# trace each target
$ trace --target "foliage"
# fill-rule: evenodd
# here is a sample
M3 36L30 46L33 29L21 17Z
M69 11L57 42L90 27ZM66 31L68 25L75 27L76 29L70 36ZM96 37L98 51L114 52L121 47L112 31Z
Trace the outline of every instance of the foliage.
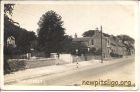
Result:
M134 49L134 46L135 40L129 36L125 35L120 35L116 36L121 40L122 40L122 41L126 48L129 56L130 54L131 56L131 49Z
M20 53L26 53L30 52L31 45L30 42L36 39L35 33L33 32L29 32L24 29L22 29L22 30L18 32L17 41L16 39L17 49L20 50Z
M111 57L115 57L120 58L123 56L116 53L111 52L110 55Z
M7 36L12 34L8 34L7 29L8 29L8 25L7 27L6 24L9 25L13 23L10 21L10 19L7 14L9 13L9 15L13 15L12 14L13 7L11 7L15 5L11 4L5 4L4 7L4 73L10 73L11 71L11 69L8 62L8 57L7 59L6 53L7 55L9 50L7 50L6 43L6 38L9 37Z
M100 48L96 50L94 54L97 55L101 55L102 54L101 49L102 48Z
M30 43L31 41L36 39L35 33L33 32L29 32L25 29L18 27L20 26L15 25L11 22L6 19L4 21L4 45L6 45L7 38L10 36L13 36L16 40L15 39L16 45L16 50L18 50L18 52L23 53L26 53L30 51ZM16 53L18 54L20 53Z
M82 54L88 53L86 52L88 51L86 46L84 46L86 45L80 42L72 42L72 44L71 48L72 46L71 50L71 54L75 55L79 55L80 56ZM76 48L78 51L79 52L76 52Z
M64 39L65 38L64 36L65 32L63 31L66 30L62 27L63 25L62 17L55 12L51 10L52 11L49 11L44 14L43 14L38 23L39 27L38 32L38 41L39 47L41 51L45 51L47 56L50 56L50 53L57 52L61 52L62 47L61 43Z
M106 37L110 37L110 35L106 33L104 33L102 34Z
M9 36L13 36L16 40L15 39L16 43L16 47L17 46L15 50L19 53L15 53L13 54L26 53L30 51L30 43L31 41L36 39L35 33L33 32L29 32L25 29L21 28L19 25L19 23L15 22L11 19L9 18L7 13L9 13L11 16L12 12L13 8L14 8L14 4L5 4L4 7L4 13L5 11L4 18L4 44L6 48L7 37L8 38ZM6 53L9 54L11 53Z
M16 54L21 54L26 53L30 51L30 42L36 38L35 34L33 33L35 32L29 32L25 29L22 28L18 25L20 24L14 21L10 18L9 17L8 15L11 15L12 17L12 11L14 8L14 4L5 4L4 7L4 71L7 72L5 71L9 72L7 71L11 72L13 70L11 70L8 62L6 61L11 58L9 57ZM11 36L13 36L15 38L15 42L16 46L15 48L13 47L11 47L7 46L7 38Z
M64 38L64 40L60 43L62 47L62 48L61 52L66 53L71 53L72 43L72 37L68 35L65 35Z
M93 30L89 30L87 31L82 34L84 38L85 37L92 37L94 35L95 31Z
M16 4L4 4L4 13L6 17L8 13L9 14L12 15L12 10L13 12L14 6Z
M134 44L135 40L131 37L127 35L119 35L116 37L120 38L123 42L125 41L129 41Z
M10 71L4 71L4 74L11 73L9 72L14 72L20 70L22 70L26 68L26 61L25 60L21 60L15 59L17 60L7 60L6 64L7 62L9 66L8 68L10 68Z

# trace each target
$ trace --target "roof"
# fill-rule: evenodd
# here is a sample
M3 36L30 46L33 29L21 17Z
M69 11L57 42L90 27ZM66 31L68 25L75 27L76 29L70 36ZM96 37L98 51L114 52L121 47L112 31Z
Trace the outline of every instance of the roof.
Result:
M121 42L118 41L117 44L122 47L126 46Z
M110 41L111 44L117 46L118 45L116 41L111 37L109 37Z
M82 37L80 38L73 38L72 42L73 41L88 41L95 38L91 37Z
M92 39L98 39L100 37L95 35L91 37L85 37L75 38L74 37L72 41L78 41L76 42L80 41L84 41L82 42L87 41L88 41ZM102 36L102 39L108 39L106 37Z

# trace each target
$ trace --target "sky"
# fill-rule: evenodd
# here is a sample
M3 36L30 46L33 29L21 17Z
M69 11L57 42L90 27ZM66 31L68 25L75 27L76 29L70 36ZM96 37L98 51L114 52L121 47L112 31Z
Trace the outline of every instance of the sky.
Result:
M63 26L66 30L65 29L65 33L69 35L74 36L75 33L77 33L80 38L84 32L89 30L93 30L97 28L97 27L100 29L101 24L103 28L103 32L112 35L126 34L134 38L135 38L136 29L136 25L137 11L136 12L137 7L137 3L135 2L128 2L130 3L122 2L102 2L98 2L92 1L94 2L85 3L87 2L80 2L72 3L74 2L68 3L70 2L58 3L54 2L48 3L48 2L37 4L39 3L19 3L15 5L13 12L12 19L20 24L21 27L27 29L28 31L32 31L37 32L38 27L39 28L38 24L37 24L43 14L50 10L52 10L54 11L62 17L62 21L64 21L64 25Z

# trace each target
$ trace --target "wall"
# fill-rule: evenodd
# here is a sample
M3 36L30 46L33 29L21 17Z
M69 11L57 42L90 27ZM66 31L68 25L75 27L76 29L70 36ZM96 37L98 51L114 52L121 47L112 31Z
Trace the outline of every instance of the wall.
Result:
M68 63L72 63L73 59L73 56L70 54L60 54L59 59Z
M26 67L27 69L31 68L35 68L39 67L48 66L55 65L56 60L54 59L50 59L44 58L44 59L30 60L25 61L27 62L26 65L27 63Z

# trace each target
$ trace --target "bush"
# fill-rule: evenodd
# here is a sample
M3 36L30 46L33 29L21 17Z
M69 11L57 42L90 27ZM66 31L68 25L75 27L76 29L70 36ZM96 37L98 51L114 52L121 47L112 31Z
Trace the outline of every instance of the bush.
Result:
M7 74L11 72L11 69L9 65L7 57L4 57L4 74Z
M111 57L116 57L120 58L124 55L120 55L112 52L110 54Z
M7 62L9 66L8 67L10 68L8 72L7 71L5 68L4 72L5 74L13 72L20 70L22 70L26 68L26 61L25 60L13 59L9 59Z
M98 49L93 53L96 55L101 55L102 54L101 49L100 47L99 49Z

